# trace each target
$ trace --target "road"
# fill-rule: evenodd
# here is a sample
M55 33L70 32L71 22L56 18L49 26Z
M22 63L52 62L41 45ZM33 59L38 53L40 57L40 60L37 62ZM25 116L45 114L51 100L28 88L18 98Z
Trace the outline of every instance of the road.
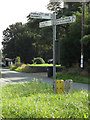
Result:
M37 79L41 79L45 82L49 83L53 83L53 79L46 77L42 77L42 75L39 75L39 72L37 76L37 72L36 74L30 73L22 73L14 71L10 71L9 69L4 68L2 69L1 70L2 76L1 81L1 85L5 85L9 83L13 83L22 82L28 81L29 82L31 80L36 78ZM40 72L40 74L41 74L41 73Z
M1 82L1 86L11 83L23 82L28 81L28 82L33 79L35 79L35 78L40 80L41 78L43 82L51 83L52 84L53 83L53 79L49 78L45 75L44 76L39 73L37 74L36 72L35 74L31 73L22 73L14 71L10 71L9 69L4 68L0 69L0 70L2 74L2 77L0 81ZM75 89L83 89L90 90L90 84L77 83L73 83L72 87Z

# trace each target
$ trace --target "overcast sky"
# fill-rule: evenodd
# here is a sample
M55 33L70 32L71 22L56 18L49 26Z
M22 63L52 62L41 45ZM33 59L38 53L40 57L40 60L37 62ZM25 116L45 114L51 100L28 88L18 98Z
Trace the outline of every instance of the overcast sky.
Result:
M26 15L27 16L28 16L30 12L47 12L45 13L49 12L47 9L47 5L49 2L49 0L0 0L0 48L1 50L1 45L2 37L3 33L2 35L3 30L5 30L9 25L14 24L17 22L19 22L26 23L27 21Z

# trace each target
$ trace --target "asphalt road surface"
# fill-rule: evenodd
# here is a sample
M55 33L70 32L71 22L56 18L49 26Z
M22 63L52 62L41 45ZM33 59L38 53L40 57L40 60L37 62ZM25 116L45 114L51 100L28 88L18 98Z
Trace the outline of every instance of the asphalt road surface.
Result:
M6 68L2 68L2 70L0 67L0 69L2 76L1 81L0 79L1 86L11 83L23 82L28 81L28 82L33 79L35 79L35 78L40 80L41 78L43 82L51 83L52 84L53 83L53 79L47 77L47 73L37 73L39 74L35 73L36 74L30 73L22 73L14 71L10 71L10 70ZM72 86L74 89L83 89L90 90L90 84L77 83L73 83Z

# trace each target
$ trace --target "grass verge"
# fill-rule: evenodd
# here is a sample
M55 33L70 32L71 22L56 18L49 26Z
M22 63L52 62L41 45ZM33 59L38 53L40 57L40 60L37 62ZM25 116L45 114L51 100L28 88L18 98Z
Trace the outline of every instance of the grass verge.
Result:
M72 79L74 83L75 82L80 83L90 84L90 78L85 77L78 75L74 76L76 75L71 75L67 73L60 73L62 74L57 74L56 76L57 80L64 79L62 80Z
M89 117L88 112L89 111L88 104L88 92L85 90L80 90L78 91L72 90L72 92L68 94L54 94L53 92L52 85L49 85L46 83L41 82L40 80L38 83L36 79L28 83L29 82L14 84L9 84L3 87L2 92L2 118L73 118L87 118Z

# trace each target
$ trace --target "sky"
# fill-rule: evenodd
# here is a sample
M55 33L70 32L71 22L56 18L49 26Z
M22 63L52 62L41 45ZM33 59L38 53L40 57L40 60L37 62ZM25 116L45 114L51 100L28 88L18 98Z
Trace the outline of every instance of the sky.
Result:
M26 23L27 22L27 18L26 18L30 13L31 12L40 12L49 13L51 12L47 10L47 5L49 2L49 0L0 0L0 50L2 47L1 43L3 38L2 36L4 35L2 34L4 30L8 27L10 27L8 26L17 23L15 22L19 22Z

